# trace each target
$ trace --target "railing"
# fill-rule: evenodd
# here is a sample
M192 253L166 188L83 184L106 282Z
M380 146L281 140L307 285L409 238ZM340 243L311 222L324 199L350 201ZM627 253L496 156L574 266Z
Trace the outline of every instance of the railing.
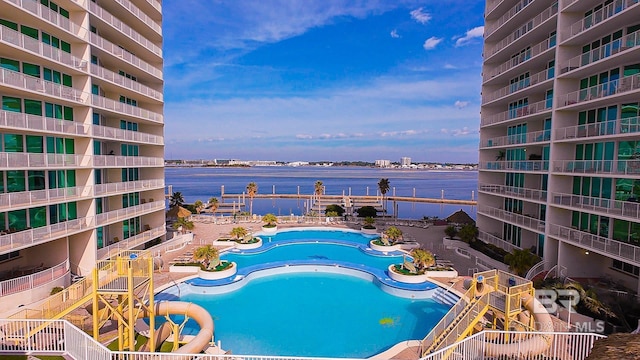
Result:
M520 2L507 11L504 15L495 22L485 27L485 33L489 36L499 27L501 26L522 10L524 8L534 1L527 0L524 5Z
M558 3L556 2L549 7L541 12L536 16L534 18L527 21L523 21L524 26L518 27L518 29L507 37L502 40L489 49L485 50L485 56L488 58L499 52L524 35L529 32L532 31L541 24L553 16L558 13ZM519 31L524 27L526 30L523 32Z
M30 191L26 191L10 193L4 193L0 194L0 209L8 208L2 211L8 210L9 208L21 206L31 206L42 205L52 201L63 202L74 201L83 198L88 198L93 196L93 188L90 186L78 186L74 187L47 189Z
M99 155L95 155L93 158L93 163L94 167L160 167L164 166L164 159L160 157L152 157L130 156Z
M142 204L121 209L110 211L105 213L99 214L95 216L96 221L96 226L102 226L119 221L157 211L165 209L165 203L166 202L162 201L149 202L151 203Z
M93 94L92 93L91 100L91 104L95 106L99 107L116 112L118 112L133 116L141 117L141 118L159 123L163 123L163 114L157 113L138 107L130 105L108 98Z
M0 167L9 168L21 168L25 169L42 168L72 168L85 166L89 166L91 158L90 156L67 154L52 154L30 153L8 153L0 152Z
M166 234L166 228L162 226L160 227L154 228L110 245L97 250L97 259L103 260L117 255L125 250L128 250L137 246L145 243Z
M100 66L95 64L90 64L90 70L91 74L111 82L132 90L153 98L161 101L163 100L163 96L162 92L153 89L136 81L134 81Z
M105 138L111 140L116 139L121 141L138 142L161 145L164 144L164 137L141 132L121 129L117 128L98 125L91 125L91 133L94 137Z
M609 57L618 53L635 47L640 46L640 31L635 32L627 35L623 38L614 40L611 42L603 45L590 51L577 56L571 59L560 67L561 74L583 67L595 62Z
M606 83L579 90L566 95L565 100L565 104L566 106L597 99L613 95L640 89L640 74L628 76L619 79L613 80Z
M539 113L551 112L553 106L552 99L547 99L525 106L514 109L509 110L504 112L484 117L481 120L481 126L485 126L489 125L502 123L506 122L523 117Z
M11 128L23 130L30 130L52 132L61 133L69 135L74 135L89 136L89 126L76 122L23 113L0 110L0 127L7 128Z
M533 46L529 50L522 54L517 57L512 58L495 68L491 71L483 75L483 81L487 81L492 78L512 68L521 64L554 47L555 47L555 43L551 42L550 39L546 39L541 42Z
M76 24L72 22L67 18L62 16L57 12L50 9L49 7L41 5L40 2L32 0L7 0L24 9L61 28L66 30L76 35L79 28Z
M614 0L614 2L605 6L599 10L594 12L590 15L575 23L570 26L568 34L562 39L564 40L579 34L619 13L628 8L638 3L640 0Z
M485 94L482 95L483 103L486 103L498 99L516 92L534 85L548 80L553 79L553 69L546 69L529 77L504 87L491 93Z
M632 117L602 122L579 125L555 129L555 140L576 139L612 135L640 133L640 117Z
M541 261L537 263L537 264L530 268L528 272L526 273L525 278L529 280L533 280L534 277L544 272L544 269L547 264L545 261Z
M4 252L12 250L16 248L39 244L55 239L72 235L76 233L90 229L95 227L94 217L81 218L65 221L47 226L20 231L0 236L0 252Z
M492 244L506 250L507 252L511 253L515 249L521 249L521 248L497 236L483 231L479 231L478 239L486 243ZM493 269L493 266L488 267Z
M523 161L500 161L482 162L478 165L480 169L493 170L503 170L522 172L527 172L532 171L536 172L543 171L547 171L549 168L549 161L535 160L526 161L522 160Z
M486 183L479 183L478 185L479 191L484 192L503 195L508 197L512 197L530 200L546 201L547 195L547 191L543 190L526 188Z
M601 174L624 175L636 175L640 174L640 159L636 159L632 160L561 160L553 162L554 171L557 172L573 173L588 174Z
M147 49L162 58L162 49L150 41L126 24L105 10L94 2L90 0L89 5L89 11L104 21L110 24L124 34L138 43L141 47Z
M164 179L153 179L149 180L142 180L126 182L121 182L101 184L94 185L94 196L107 196L119 193L137 191L143 191L164 188Z
M57 97L76 102L84 102L83 93L71 87L49 81L46 81L39 78L3 68L0 68L0 83L3 84L16 87L21 89L33 91Z
M50 268L33 273L29 275L19 277L3 281L0 282L0 296L5 296L22 292L50 283L66 275L69 271L69 262L68 259L61 263Z
M631 217L637 219L640 214L640 203L637 202L616 200L586 196L560 193L552 193L552 202L553 204L579 208L590 211L596 211L610 215Z
M552 224L550 227L550 235L567 242L578 245L586 249L601 253L608 255L615 256L633 262L636 266L640 265L640 247L638 246L596 235L586 232L558 225Z
M55 48L29 36L20 33L7 27L0 25L0 40L39 55L74 68L84 68L87 62L59 49Z
M486 140L483 147L489 147L504 146L524 144L535 143L541 142L550 141L551 135L551 130L540 130L542 131L529 132L524 134L503 136L489 139Z
M98 47L116 57L120 58L134 66L162 80L163 75L162 70L142 60L136 56L103 38L96 34L91 32L89 35L89 42L93 45Z
M134 5L128 0L114 0L120 4L126 9L157 33L162 35L162 27L152 19L145 13L140 10L139 8Z
M477 318L484 314L488 308L488 300L490 294L484 294L471 305L464 315L455 322L453 327L447 332L438 344L437 343L435 349L439 349L450 346L456 343L460 337L469 331L469 328L473 326L479 319Z
M527 216L507 211L497 208L485 206L478 209L478 212L485 215L491 216L495 218L522 226L530 229L537 232L544 232L545 228L545 222L531 216Z

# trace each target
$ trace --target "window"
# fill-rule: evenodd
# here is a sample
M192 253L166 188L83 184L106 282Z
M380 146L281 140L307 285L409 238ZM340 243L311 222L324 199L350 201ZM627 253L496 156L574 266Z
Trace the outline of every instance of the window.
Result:
M119 99L119 100L121 103L125 103L129 105L137 107L137 101L134 99L129 98L121 95Z
M27 152L30 153L42 153L44 152L43 141L43 137L41 136L26 135Z
M4 151L7 152L22 152L24 151L23 144L23 135L9 134L4 134Z
M18 112L22 112L21 104L21 100L19 98L4 96L2 98L2 109L7 111Z
M21 170L9 170L5 172L7 177L6 184L7 192L19 192L26 191L25 178L25 171Z
M36 29L23 25L21 25L21 33L30 37L37 40L39 39L39 33L38 29Z
M612 265L613 268L620 271L630 274L636 277L640 276L640 268L636 266L617 260L614 259Z
M24 63L23 61L22 67L25 74L39 78L40 78L40 66L34 64Z
M25 99L24 102L24 109L26 114L28 114L42 116L43 112L42 111L42 105L41 101Z
M12 22L7 20L1 19L0 20L0 24L16 31L18 31L18 27L17 23Z
M44 207L40 207L34 208L29 209L29 213L30 227L34 228L43 227L47 225L47 222L46 207L42 206Z
M43 171L28 171L28 179L29 191L42 190L46 188L45 176L45 172Z
M18 72L19 70L19 61L5 58L0 58L0 67L3 68L14 71Z

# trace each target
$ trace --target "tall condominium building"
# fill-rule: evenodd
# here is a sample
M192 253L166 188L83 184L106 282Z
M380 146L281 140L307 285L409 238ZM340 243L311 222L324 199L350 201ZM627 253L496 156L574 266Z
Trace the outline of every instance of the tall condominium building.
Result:
M548 270L555 268L563 275L580 278L610 278L634 290L639 290L640 239L640 124L638 120L640 99L640 0L490 0L486 3L482 94L478 224L481 239L510 250L514 248L532 249L543 258L543 266Z
M163 149L163 88L162 19L161 2L157 0L0 0L0 96L2 103L0 114L0 295L5 310L16 304L26 304L48 295L53 287L69 284L71 274L88 275L98 260L108 258L120 250L143 247L165 235Z
M410 166L411 164L411 158L409 157L401 157L400 161L400 165L403 166Z

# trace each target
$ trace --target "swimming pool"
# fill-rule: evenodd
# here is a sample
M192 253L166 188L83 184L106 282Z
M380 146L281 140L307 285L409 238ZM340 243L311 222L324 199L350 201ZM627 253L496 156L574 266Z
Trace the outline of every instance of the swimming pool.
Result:
M306 231L289 231L273 236L270 243L263 236L264 248L238 253L228 252L222 255L223 259L234 261L238 266L238 274L225 285L207 287L207 282L194 281L180 284L178 289L168 289L165 295L173 294L174 299L196 303L209 311L215 322L215 341L221 341L223 349L230 350L235 354L249 354L294 356L349 357L367 358L381 352L402 341L423 338L451 307L431 298L437 286L430 284L424 288L429 291L398 290L384 283L385 272L389 265L402 262L402 255L397 253L383 254L372 251L365 245L372 237L353 232L311 230ZM189 320L183 334L195 334L198 330L197 324ZM404 291L399 297L397 291Z

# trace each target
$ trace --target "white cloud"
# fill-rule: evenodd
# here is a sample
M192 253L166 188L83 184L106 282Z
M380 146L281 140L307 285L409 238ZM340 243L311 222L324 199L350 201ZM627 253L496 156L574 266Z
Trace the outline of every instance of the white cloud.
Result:
M434 36L428 39L424 42L423 47L426 50L431 50L435 48L442 40L442 38L438 38Z
M397 29L395 29L391 31L390 36L393 38L400 38L400 36L397 31Z
M459 109L461 109L466 107L470 104L469 103L468 101L463 101L457 100L454 104L455 107Z
M472 131L467 127L463 127L462 129L456 129L452 131L453 136L461 136L471 134Z
M449 132L449 130L445 128L443 128L439 131L444 134L448 134Z
M297 139L301 139L306 140L314 138L310 135L306 134L297 134L296 137Z
M431 20L432 18L431 14L424 12L422 7L419 8L414 10L410 12L411 18L418 22L422 24L425 24Z
M468 44L472 42L474 39L483 37L484 31L484 26L479 26L474 28L467 31L464 36L457 38L455 45L458 46L463 46Z
M458 67L452 64L448 63L447 63L444 65L444 69L458 69Z

